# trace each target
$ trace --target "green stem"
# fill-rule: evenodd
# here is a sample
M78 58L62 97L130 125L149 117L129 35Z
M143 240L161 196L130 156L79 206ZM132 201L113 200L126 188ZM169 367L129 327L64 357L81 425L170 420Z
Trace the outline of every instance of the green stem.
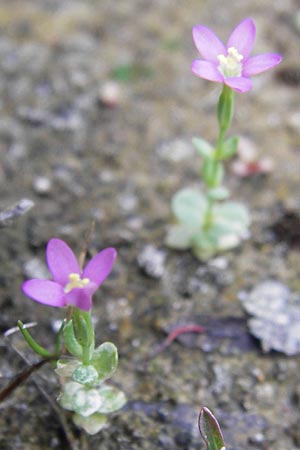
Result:
M234 110L234 91L230 88L224 84L222 92L219 98L218 105L217 113L218 119L219 124L220 134L224 137L229 128L231 124L232 119Z
M30 347L39 355L45 358L53 358L54 355L41 346L35 341L26 328L25 328L23 323L19 320L17 323L17 325L24 338Z
M208 198L208 203L204 218L203 227L203 228L206 232L211 227L213 220L213 211L214 201L212 198Z
M223 149L225 136L231 124L232 119L233 115L234 105L234 91L230 88L224 84L222 92L219 98L217 112L219 129L216 148L215 149L214 159L212 164L212 168L210 178L206 186L215 188L220 186L221 183L218 180L218 171L222 162L222 151ZM213 207L215 203L215 200L211 198L208 199L208 204L204 218L203 229L207 230L211 227L213 220Z
M68 320L64 319L57 334L55 342L55 354L59 355L60 353L61 343L61 339L63 332L65 324L66 326L67 321Z
M75 337L82 348L82 360L83 364L88 365L90 361L91 348L94 347L94 330L91 318L90 312L86 312L74 307L73 312L72 320L74 333Z
M94 334L93 325L92 325L90 313L80 312L84 315L86 323L87 329L87 338L85 342L83 342L82 349L82 358L83 364L88 365L90 361L90 347L92 343L93 336Z

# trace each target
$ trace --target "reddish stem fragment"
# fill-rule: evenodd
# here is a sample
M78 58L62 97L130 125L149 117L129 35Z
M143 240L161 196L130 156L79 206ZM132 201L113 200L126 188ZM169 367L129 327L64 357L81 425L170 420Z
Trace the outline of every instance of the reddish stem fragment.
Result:
M171 331L165 340L156 348L154 352L153 357L165 350L176 338L182 334L189 333L197 333L201 334L205 332L206 331L204 327L194 324L187 324L189 325L180 326Z

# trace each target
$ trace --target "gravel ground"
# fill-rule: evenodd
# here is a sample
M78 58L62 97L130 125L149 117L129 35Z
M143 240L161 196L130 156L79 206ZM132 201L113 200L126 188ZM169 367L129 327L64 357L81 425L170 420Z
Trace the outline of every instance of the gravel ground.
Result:
M4 332L19 320L38 323L33 332L42 344L51 347L57 321L63 317L63 311L44 307L25 298L19 288L24 279L47 274L44 257L45 245L54 236L64 239L78 254L92 219L97 221L89 250L91 256L104 247L113 246L118 249L118 259L113 272L95 298L93 311L98 341L113 340L119 348L120 366L113 381L126 392L128 403L124 410L114 414L107 429L93 437L86 437L72 427L69 417L55 409L55 399L58 393L55 376L47 366L43 368L0 405L0 448L32 450L61 449L133 450L138 449L194 450L204 448L197 429L197 416L201 405L207 405L219 417L229 449L295 450L300 448L299 413L300 395L299 358L278 352L267 352L250 334L247 314L239 299L262 282L275 279L297 294L300 290L299 272L300 260L299 170L300 160L300 68L299 61L300 5L296 0L219 1L133 0L128 2L57 0L1 0L0 5L0 189L2 212L25 198L34 202L34 207L1 229L0 331ZM280 67L255 78L253 91L236 97L236 110L232 132L240 135L257 148L260 155L272 158L274 169L268 176L258 175L243 179L234 174L229 164L227 183L233 198L246 202L252 213L251 236L237 249L205 264L195 260L191 254L171 251L163 245L167 227L171 220L170 199L179 188L198 184L200 163L191 146L191 137L198 135L212 141L216 138L215 108L220 87L192 76L189 66L197 54L191 38L191 27L199 22L213 28L224 40L241 18L252 16L258 28L255 53L282 52L284 59ZM18 335L0 341L0 382L2 386L27 365L22 356L31 362L37 361ZM185 335L152 359L153 352L175 326L196 323L206 327L208 333Z

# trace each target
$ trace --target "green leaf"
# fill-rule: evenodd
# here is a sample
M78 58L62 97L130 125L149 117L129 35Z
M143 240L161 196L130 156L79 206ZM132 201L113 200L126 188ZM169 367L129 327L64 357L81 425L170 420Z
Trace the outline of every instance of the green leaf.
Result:
M208 197L213 200L219 201L224 200L229 197L229 191L224 187L216 187L218 188L211 189L208 193Z
M202 230L193 237L192 244L192 248L193 252L198 259L204 261L212 257L216 254L235 247L239 244L241 239L239 233L232 231L230 225L227 223L218 223L212 222L211 227L207 230Z
M250 219L249 214L247 208L243 205L237 202L228 202L220 205L215 205L215 215L214 220L216 223L225 225L230 228L231 231L238 234L244 233L248 228L250 224Z
M56 366L55 371L59 377L65 380L65 379L69 379L73 376L72 375L75 370L80 364L81 363L77 360L69 359L62 359L57 361L57 365Z
M75 425L81 428L85 431L90 435L94 435L97 433L106 426L107 420L107 416L103 414L95 413L88 417L84 417L78 414L74 414L73 417L73 421Z
M53 354L48 351L37 343L26 328L23 323L19 320L18 319L17 325L24 338L30 347L39 355L45 358L49 358L53 356Z
M184 250L190 248L191 244L192 238L196 232L195 229L192 229L184 225L174 225L169 228L168 231L166 238L166 244L168 247L180 250Z
M238 144L238 138L237 136L233 136L227 139L226 139L223 145L222 149L220 153L220 159L225 160L226 160L234 156L237 150Z
M98 347L93 353L91 363L97 371L99 378L103 381L108 378L110 378L115 371L117 367L118 363L118 352L116 347L113 343L109 342L105 342Z
M80 364L74 371L72 375L72 379L76 382L85 385L94 385L98 380L98 373L94 366L92 365L86 365Z
M73 381L72 381L65 383L62 387L62 391L57 399L62 408L66 409L67 410L73 410L73 400L74 396L78 390L82 389L82 385Z
M211 236L210 230L206 231L202 230L196 234L193 238L192 243L192 250L194 255L201 261L205 261L215 255L217 251L217 241L212 234Z
M219 223L215 222L209 231L210 235L213 240L215 244L215 249L216 253L231 249L239 245L241 239L240 237L240 233L235 232L228 223Z
M205 159L202 166L202 174L205 184L210 188L215 188L219 186L222 182L224 177L224 168L222 163L218 161L209 159Z
M204 158L206 158L211 159L213 156L213 150L214 150L211 144L207 141L201 138L193 138L192 141L195 148L198 153Z
M180 223L187 226L189 228L196 228L201 227L204 219L204 215L207 207L207 200L201 192L189 188L185 188L177 192L174 196L172 200L172 210L175 216Z
M101 400L101 404L97 411L100 413L109 414L123 407L126 402L126 398L123 392L113 387L109 386L101 386L98 390L99 395Z
M198 424L200 433L207 446L207 450L226 450L223 436L219 425L217 420L208 408L202 407L200 412Z
M75 391L72 401L72 410L83 417L87 417L97 412L101 404L101 398L97 389L89 389L80 385L83 387Z
M64 342L67 349L69 353L76 357L81 358L82 356L82 348L75 336L73 326L73 321L71 320L69 321L68 321L64 327L63 332Z

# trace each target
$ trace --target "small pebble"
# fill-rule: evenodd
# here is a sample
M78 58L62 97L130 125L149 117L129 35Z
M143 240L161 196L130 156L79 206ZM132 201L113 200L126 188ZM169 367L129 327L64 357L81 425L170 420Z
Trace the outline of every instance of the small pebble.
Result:
M30 199L24 198L17 203L0 212L0 226L4 227L9 225L13 219L14 219L26 213L34 206L34 202Z
M120 206L124 212L129 212L133 211L136 207L138 202L137 196L131 193L127 193L125 192L118 197L118 202Z
M151 245L146 245L143 249L141 253L139 254L137 259L138 265L143 271L147 275L152 278L159 279L163 276L165 269L165 265L166 253L163 251L158 249Z
M50 324L52 329L54 333L58 333L58 332L60 329L62 324L62 320L57 319L55 320L51 320Z
M191 141L179 138L170 141L164 142L158 147L157 152L159 156L163 159L171 161L176 163L192 157L196 154L193 147Z
M36 193L40 195L44 195L48 194L51 190L52 186L52 183L50 179L44 176L37 176L33 181L33 188Z
M296 112L290 113L287 117L287 123L289 127L295 131L299 132L300 115L300 111L294 111Z
M122 100L122 93L120 85L117 82L113 81L106 81L108 82L104 83L100 89L99 94L99 98L100 104L106 107L113 108L119 106Z
M255 317L248 319L248 325L251 332L255 337L261 340L262 349L266 352L272 349L282 352L288 355L295 355L300 353L300 334L299 330L300 324L300 299L298 293L292 293L287 286L278 281L272 280L267 280L256 285L248 295L244 293L239 293L239 298L247 312Z
M26 277L31 278L46 279L49 277L49 273L43 261L42 261L38 258L33 258L25 263L23 267L23 271L26 276Z
M209 261L208 265L213 268L220 270L224 270L227 269L228 265L228 261L226 258L222 257L217 257L210 261Z
M261 433L257 433L249 437L249 443L256 444L260 444L264 443L265 439L263 434Z
M127 226L130 230L137 231L141 229L142 229L143 225L143 221L141 217L136 216L132 216L127 219Z

